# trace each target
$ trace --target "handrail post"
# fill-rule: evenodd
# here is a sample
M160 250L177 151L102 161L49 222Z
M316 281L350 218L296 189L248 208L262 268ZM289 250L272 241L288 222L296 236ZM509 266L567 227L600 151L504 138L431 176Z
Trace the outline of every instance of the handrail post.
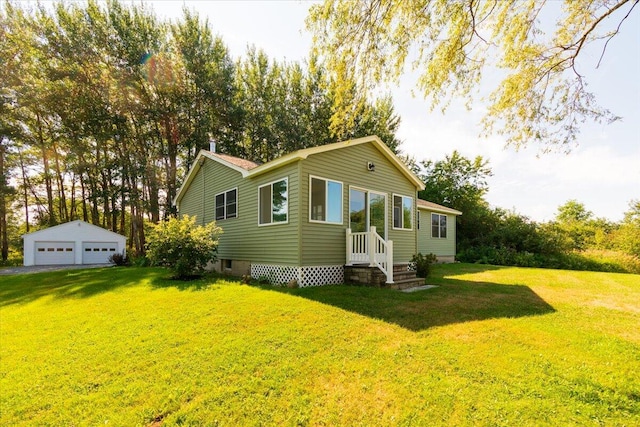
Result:
M387 246L386 251L387 276L387 284L394 284L393 277L394 272L393 253L393 241L390 240L386 242Z
M369 261L369 266L372 267L377 266L375 257L376 253L377 236L376 227L371 225L368 237Z
M353 246L351 229L347 227L346 232L346 265L351 265L352 263L351 257L352 259Z

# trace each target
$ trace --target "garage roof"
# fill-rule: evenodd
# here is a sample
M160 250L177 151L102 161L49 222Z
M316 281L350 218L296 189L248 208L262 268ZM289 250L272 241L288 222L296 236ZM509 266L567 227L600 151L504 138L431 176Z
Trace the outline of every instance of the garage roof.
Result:
M96 232L113 235L113 238L124 239L126 240L126 237L122 235L103 228L86 222L81 220L76 220L46 228L22 235L23 238L33 236L35 237L40 234L45 235L52 232L58 232L66 228L72 229L85 228L91 229Z

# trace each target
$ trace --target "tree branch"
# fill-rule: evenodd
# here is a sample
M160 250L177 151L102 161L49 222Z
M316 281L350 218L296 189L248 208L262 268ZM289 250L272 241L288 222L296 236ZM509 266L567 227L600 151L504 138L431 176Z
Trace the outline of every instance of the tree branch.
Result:
M627 13L622 19L619 23L616 29L608 38L604 46L600 57L598 62L596 66L596 68L600 68L599 67L606 51L608 44L611 40L612 38L618 34L623 22L626 20L640 0L635 0L635 1Z

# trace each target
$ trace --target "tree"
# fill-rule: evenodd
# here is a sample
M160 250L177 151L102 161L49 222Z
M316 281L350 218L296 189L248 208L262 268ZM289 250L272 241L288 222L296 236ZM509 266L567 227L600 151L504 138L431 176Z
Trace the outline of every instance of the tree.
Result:
M409 62L419 74L417 85L423 95L431 100L431 108L442 106L444 111L453 97L462 97L468 104L478 96L477 86L487 70L497 67L503 71L503 78L495 84L495 89L488 97L488 112L483 121L485 133L496 132L505 136L508 143L516 148L534 143L539 144L545 149L562 148L568 151L576 140L580 124L586 120L611 122L619 118L597 104L593 94L588 91L578 61L591 44L601 49L599 64L611 39L619 33L624 22L638 4L640 0L567 0L561 5L549 1L505 1L459 0L455 1L325 0L322 4L311 6L307 27L313 32L315 51L325 58L327 67L342 84L340 92L348 92L354 80L360 88L373 89L381 82L398 82ZM553 28L549 16L559 16Z
M556 216L556 220L561 223L584 222L592 218L593 214L592 212L586 209L584 204L579 202L576 200L568 200L565 204L558 207L558 212Z
M626 253L640 257L640 200L636 199L629 202L629 210L625 212L624 219L620 227L614 234L614 240L616 247Z
M425 184L425 189L419 192L418 197L422 199L445 205L452 208L462 210L470 204L474 204L482 199L488 190L487 180L492 174L488 161L478 155L473 161L461 155L458 151L454 150L451 155L447 155L444 160L434 162L430 160L421 162L424 169L421 176Z
M490 209L488 203L483 199L488 189L487 179L493 175L487 161L478 155L473 161L463 156L456 150L451 155L447 155L444 160L436 161L425 161L421 163L424 170L420 175L425 184L425 189L418 193L419 198L441 204L462 211L463 215L457 217L457 243L459 249L463 249L482 239L491 233L497 222L497 217Z
M612 223L603 218L594 218L593 213L587 210L583 203L573 200L569 200L564 204L559 206L554 225L566 239L565 243L569 248L578 250L593 249L606 249L611 246L610 239L610 235L615 227Z
M218 241L218 236L222 233L222 229L213 222L200 226L196 225L196 218L185 215L180 219L172 217L167 220L152 226L149 236L149 242L147 250L147 254L152 263L156 265L169 267L175 274L175 278L184 279L202 273L207 264L215 260Z

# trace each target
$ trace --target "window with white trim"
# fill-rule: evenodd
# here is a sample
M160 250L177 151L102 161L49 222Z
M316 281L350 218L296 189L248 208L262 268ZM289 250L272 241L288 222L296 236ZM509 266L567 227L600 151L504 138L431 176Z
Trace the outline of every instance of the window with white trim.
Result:
M288 218L288 177L259 187L259 225L264 225L287 222Z
M237 188L220 193L215 196L215 220L222 220L237 217Z
M433 213L431 214L432 224L432 238L447 238L447 216Z
M413 206L413 198L407 196L393 195L393 227L396 229L412 230Z
M342 215L343 207L342 203L343 185L339 182L316 177L310 176L310 192L309 196L310 200L310 221L324 222L328 223L341 224L343 223Z

